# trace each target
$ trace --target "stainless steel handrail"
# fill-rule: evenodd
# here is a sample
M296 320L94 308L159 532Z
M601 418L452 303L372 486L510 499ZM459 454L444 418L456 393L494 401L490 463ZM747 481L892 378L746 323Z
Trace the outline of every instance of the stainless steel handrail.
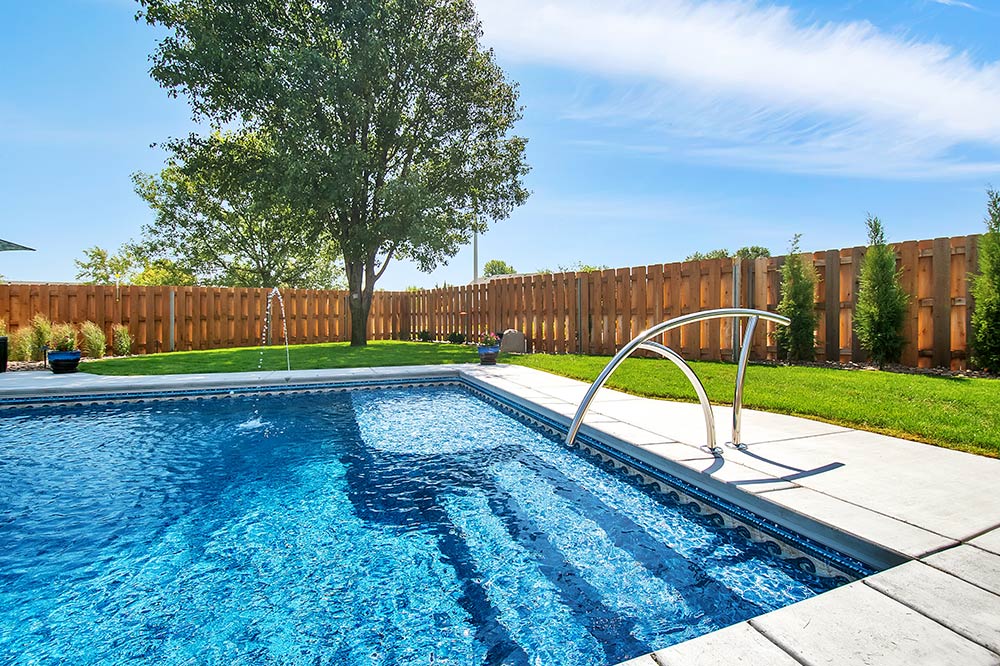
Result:
M714 455L722 455L722 449L717 446L713 412L703 385L685 360L671 348L649 340L670 330L692 323L713 319L732 317L738 321L745 317L749 319L738 364L736 383L734 395L732 445L742 448L740 433L743 386L751 339L758 320L762 319L786 326L791 320L781 315L759 310L740 308L722 308L683 315L661 323L642 332L620 350L609 362L588 390L579 406L567 435L566 442L571 445L574 441L585 416L597 393L620 364L637 349L643 349L661 354L680 368L696 391L705 417L707 441L707 447Z

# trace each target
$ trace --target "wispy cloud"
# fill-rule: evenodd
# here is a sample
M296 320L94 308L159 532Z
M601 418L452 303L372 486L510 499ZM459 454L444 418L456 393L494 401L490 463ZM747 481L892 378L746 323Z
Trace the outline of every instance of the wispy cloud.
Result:
M961 8L978 11L978 7L966 2L959 0L930 0L937 4Z
M1000 62L979 62L948 46L889 35L867 22L806 24L789 8L745 2L694 3L683 0L477 0L488 41L507 58L559 66L603 78L605 97L576 104L567 115L602 122L642 121L642 148L652 153L667 151L692 158L798 171L884 177L956 176L1000 172Z

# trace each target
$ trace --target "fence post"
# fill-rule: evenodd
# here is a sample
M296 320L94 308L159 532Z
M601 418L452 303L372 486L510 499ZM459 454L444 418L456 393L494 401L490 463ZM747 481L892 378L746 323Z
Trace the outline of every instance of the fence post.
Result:
M741 307L741 282L742 260L739 258L734 258L733 262L732 277L732 307L737 308ZM731 337L732 361L737 362L739 358L741 342L740 329L740 322L738 318L734 318L731 330ZM726 307L724 303L722 307Z
M175 302L176 292L172 289L169 294L169 351L171 352L175 351Z
M582 354L583 319L582 308L582 282L583 278L579 276L575 278L576 313L575 354Z

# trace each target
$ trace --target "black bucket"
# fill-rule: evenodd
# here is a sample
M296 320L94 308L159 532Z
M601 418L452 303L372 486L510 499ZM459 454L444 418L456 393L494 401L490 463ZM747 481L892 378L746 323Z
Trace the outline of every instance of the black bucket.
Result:
M6 372L8 359L8 338L5 336L0 336L0 372Z

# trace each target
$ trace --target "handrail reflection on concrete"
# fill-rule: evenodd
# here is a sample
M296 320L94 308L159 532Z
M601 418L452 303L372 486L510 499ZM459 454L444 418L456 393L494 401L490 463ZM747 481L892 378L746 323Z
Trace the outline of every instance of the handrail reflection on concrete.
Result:
M705 417L707 449L715 455L722 455L722 449L717 445L713 413L704 386L684 359L670 348L650 340L668 331L689 324L717 318L749 318L738 365L734 396L732 445L743 448L740 438L742 392L751 339L758 320L762 319L787 326L791 321L785 316L760 310L741 308L721 308L683 315L661 323L642 332L620 350L605 367L586 393L576 413L566 438L566 443L572 445L588 410L597 393L620 364L637 349L643 349L661 354L680 368L696 391Z

